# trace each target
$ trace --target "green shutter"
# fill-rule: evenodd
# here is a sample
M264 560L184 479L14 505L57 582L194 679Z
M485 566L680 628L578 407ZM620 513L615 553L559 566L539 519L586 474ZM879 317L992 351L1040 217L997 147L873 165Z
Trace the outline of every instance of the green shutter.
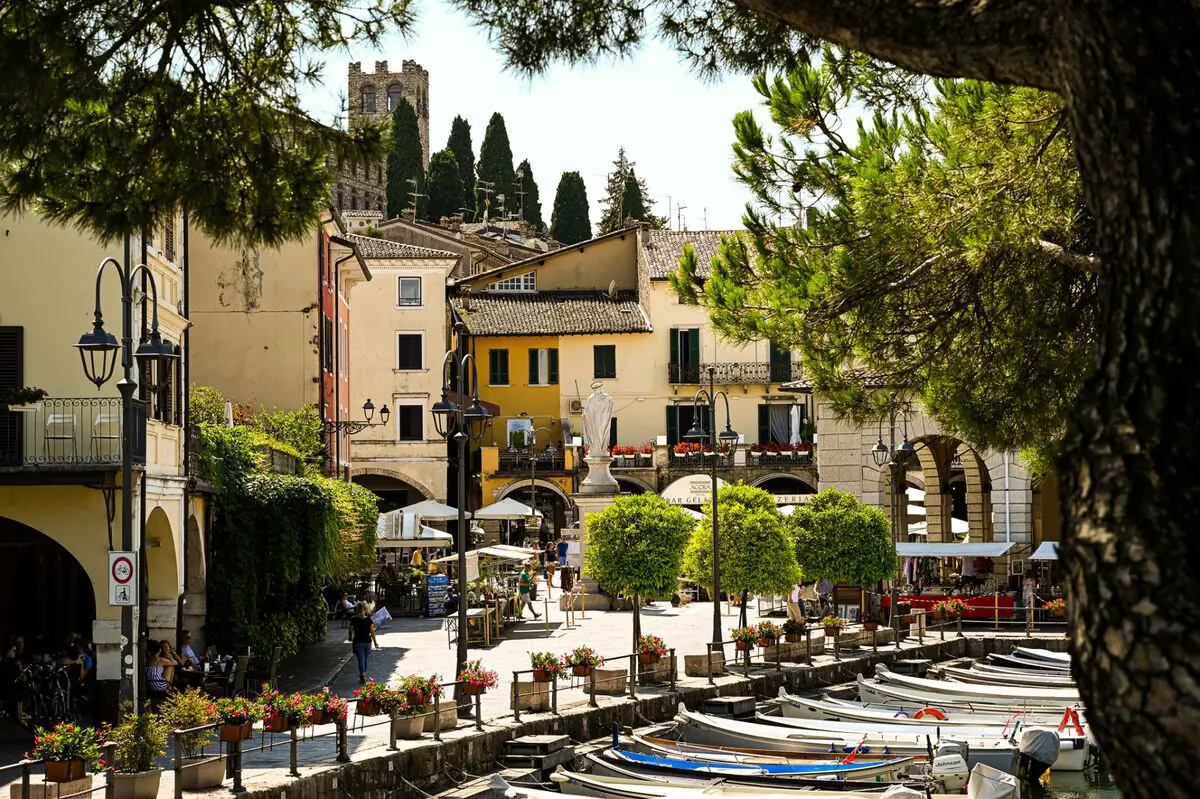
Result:
M489 385L499 385L498 356L498 350L489 350Z
M758 443L770 443L769 404L760 404L758 407Z
M548 383L551 385L557 385L559 381L559 372L558 349L553 348L548 350Z
M678 419L676 411L676 406L669 404L666 408L666 428L668 444L673 445L679 442L678 433Z
M539 376L538 371L538 349L528 349L528 358L529 372L528 385L532 386L537 385Z
M603 368L603 358L602 354L603 348L601 345L594 345L593 350L593 370L594 378L601 378L606 374Z
M698 328L692 328L688 337L689 351L689 362L696 370L696 374L698 374L698 366L700 363L700 334Z
M499 350L500 362L500 368L501 384L506 385L510 384L509 363L509 352L507 349Z
M669 338L670 346L670 364L679 364L679 337L680 331L677 329L671 329Z

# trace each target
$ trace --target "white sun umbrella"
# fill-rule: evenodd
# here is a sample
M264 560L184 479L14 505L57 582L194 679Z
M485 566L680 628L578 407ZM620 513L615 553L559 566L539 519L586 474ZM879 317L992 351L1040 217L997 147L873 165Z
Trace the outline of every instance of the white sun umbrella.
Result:
M425 500L399 509L401 512L409 514L419 519L435 521L450 521L459 519L459 509L431 500ZM465 517L470 518L473 514L466 512Z
M396 519L402 515L398 510L387 514L381 514L377 523L377 536L376 547L382 549L396 549L446 546L453 540L453 536L448 533L423 525L416 530L411 529L416 525L397 524Z
M907 507L906 512L908 516L925 516L927 513L926 507L919 505L909 504Z
M951 533L958 535L969 533L969 523L965 520L951 518ZM927 521L919 521L908 525L908 531L910 535L927 535Z
M795 511L797 506L795 505L785 505L778 507L778 511L781 515L788 516L792 515Z
M508 520L526 519L534 515L534 510L529 506L509 497L479 509L473 515L474 519Z

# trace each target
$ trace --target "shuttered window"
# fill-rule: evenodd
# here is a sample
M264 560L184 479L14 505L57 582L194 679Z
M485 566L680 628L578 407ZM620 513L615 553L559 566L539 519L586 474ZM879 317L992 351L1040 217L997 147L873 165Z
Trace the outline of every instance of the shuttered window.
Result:
M498 386L502 386L509 385L509 353L507 349L494 349L489 351L489 385Z

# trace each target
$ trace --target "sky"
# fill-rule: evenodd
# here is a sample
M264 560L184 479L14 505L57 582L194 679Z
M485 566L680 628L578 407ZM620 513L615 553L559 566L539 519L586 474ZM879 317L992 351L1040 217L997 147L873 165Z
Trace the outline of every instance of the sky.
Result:
M749 193L732 175L733 115L742 110L760 110L759 98L747 76L737 75L709 82L692 73L667 44L648 41L635 56L624 61L577 67L558 65L531 79L505 70L501 56L488 42L486 31L473 27L464 15L445 4L426 0L418 5L418 22L407 40L391 34L379 50L362 48L326 56L323 82L302 92L302 101L311 112L328 121L336 117L346 92L347 64L360 60L364 72L372 72L376 60L388 60L390 70L399 72L402 60L413 59L430 72L429 92L431 153L444 149L454 115L462 115L470 122L476 157L491 113L498 111L504 117L516 164L528 157L539 187L543 218L549 224L556 186L563 171L581 171L587 189L593 229L601 217L600 196L619 147L623 146L655 200L654 213L666 217L670 205L670 226L691 229L738 229Z

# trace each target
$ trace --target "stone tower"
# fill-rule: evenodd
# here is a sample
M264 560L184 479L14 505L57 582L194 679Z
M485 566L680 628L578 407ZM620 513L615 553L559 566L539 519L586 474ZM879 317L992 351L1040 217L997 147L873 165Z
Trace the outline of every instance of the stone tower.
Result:
M348 89L349 124L353 126L365 119L388 121L395 103L402 97L406 98L416 111L421 142L423 165L427 169L430 155L429 142L429 72L414 61L404 60L401 72L388 72L388 61L376 61L373 75L363 73L360 61L349 64Z

